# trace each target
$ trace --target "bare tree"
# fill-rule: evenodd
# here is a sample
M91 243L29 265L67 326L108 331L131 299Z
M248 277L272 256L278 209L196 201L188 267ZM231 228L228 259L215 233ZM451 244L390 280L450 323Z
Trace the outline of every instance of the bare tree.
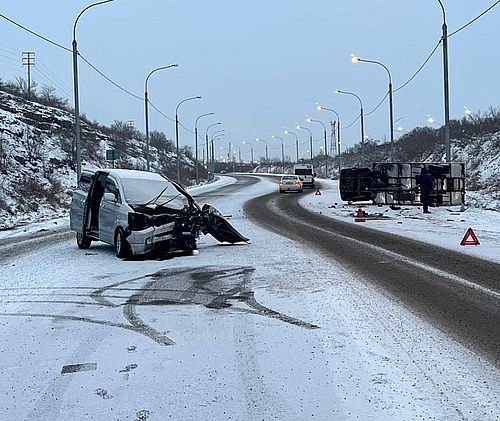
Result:
M32 131L26 126L25 130L22 131L20 138L21 144L26 148L27 158L30 163L34 163L41 156L42 142L42 135L35 130Z
M25 97L27 97L29 89L28 88L28 84L24 78L18 76L15 81L15 85L20 93ZM35 81L31 81L31 95L36 95L36 89L38 85Z

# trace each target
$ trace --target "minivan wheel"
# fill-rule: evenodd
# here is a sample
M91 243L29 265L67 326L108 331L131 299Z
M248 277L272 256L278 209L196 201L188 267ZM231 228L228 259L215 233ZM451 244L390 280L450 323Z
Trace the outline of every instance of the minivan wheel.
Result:
M86 235L86 234L78 232L76 238L78 247L81 249L89 249L92 241L93 240Z
M125 234L122 228L118 228L115 235L115 244L116 256L120 258L128 257L129 253L129 249L130 251L129 245L125 237Z

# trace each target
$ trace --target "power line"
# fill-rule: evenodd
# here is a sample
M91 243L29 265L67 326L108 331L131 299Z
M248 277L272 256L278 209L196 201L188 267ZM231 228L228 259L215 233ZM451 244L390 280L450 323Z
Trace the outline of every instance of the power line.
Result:
M65 50L69 52L72 52L72 50L56 42L49 39L22 25L2 14L0 14L0 17L17 26L25 31L30 33L35 36L53 45Z
M473 19L459 28L448 35L448 38L452 36L461 31L476 21L491 10L492 9L499 4L500 4L500 0L498 0L489 7L488 8Z
M363 114L365 117L370 115L377 111L383 103L387 97L389 93L390 92L387 92L375 108L368 112ZM351 127L360 119L361 115L359 113L355 120L351 123L345 126L340 127L343 129L347 129Z
M375 108L370 111L369 112L364 114L364 116L368 116L372 114L376 111L378 110L378 109L383 103L389 94L389 92L388 91L385 95Z
M410 83L420 72L427 64L431 58L434 54L441 43L440 39L438 42L431 52L420 67L418 69L405 83L393 91L394 93L402 89Z
M78 54L82 59L87 64L100 75L116 87L129 95L137 99L143 100L143 98L131 92L114 81L109 77L106 75L101 71L94 65L92 63L79 53Z

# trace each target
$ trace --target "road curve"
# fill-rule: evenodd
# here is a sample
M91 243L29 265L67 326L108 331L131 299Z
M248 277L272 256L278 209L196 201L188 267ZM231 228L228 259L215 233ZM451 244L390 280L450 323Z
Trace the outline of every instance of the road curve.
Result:
M484 355L496 366L500 367L500 265L439 247L326 217L306 210L298 204L299 195L281 195L276 192L249 200L245 205L245 213L250 219L267 229L311 247L340 263L350 270L387 291L422 317L431 321L434 325L450 334L466 346Z

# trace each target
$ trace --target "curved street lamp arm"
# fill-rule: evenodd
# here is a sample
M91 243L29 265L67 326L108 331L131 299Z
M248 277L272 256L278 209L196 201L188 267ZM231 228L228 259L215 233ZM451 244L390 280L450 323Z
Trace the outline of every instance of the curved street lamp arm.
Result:
M363 62L372 63L377 64L383 67L386 71L389 77L389 83L393 84L392 83L392 76L388 68L383 63L379 62L380 61L366 59L358 58L358 61Z
M174 67L178 67L178 64L173 64L171 65L159 67L151 71L146 78L145 83L145 91L147 91L147 87L148 81L152 74L158 71Z
M308 118L308 121L312 122L316 122L322 124L325 131L327 130L326 127L326 126L321 120L311 119L313 118Z
M197 127L198 120L203 117L206 116L212 115L216 114L213 112L209 112L211 113L205 113L198 116L195 121L195 127Z
M178 103L177 107L176 108L176 115L178 112L179 106L183 103L189 101L199 99L201 99L201 96L194 96L196 97L192 97L184 99Z
M211 135L211 139L213 140L215 135L218 134L218 136L220 136L224 134L222 133L226 131L223 128L222 130L214 131Z
M80 17L89 9L95 6L111 2L116 0L104 0L92 4L84 8L80 13L75 20L73 28L73 40L77 39L76 38L76 29L77 23Z
M361 99L357 94L350 92L339 90L336 92L343 94L351 95L357 98L360 103L361 108L363 108L362 100Z
M312 132L308 127L302 126L300 126L300 125L296 127L299 129L307 130L312 137Z
M441 7L443 15L443 21L445 24L446 20L446 12L443 4L441 0L437 0L439 3Z
M223 124L220 122L216 122L218 123L214 123L208 126L207 126L205 135L208 136L208 130L213 127L219 125Z
M338 121L340 121L340 118L338 113L334 110L330 108L322 107L322 109L333 112L336 116Z

